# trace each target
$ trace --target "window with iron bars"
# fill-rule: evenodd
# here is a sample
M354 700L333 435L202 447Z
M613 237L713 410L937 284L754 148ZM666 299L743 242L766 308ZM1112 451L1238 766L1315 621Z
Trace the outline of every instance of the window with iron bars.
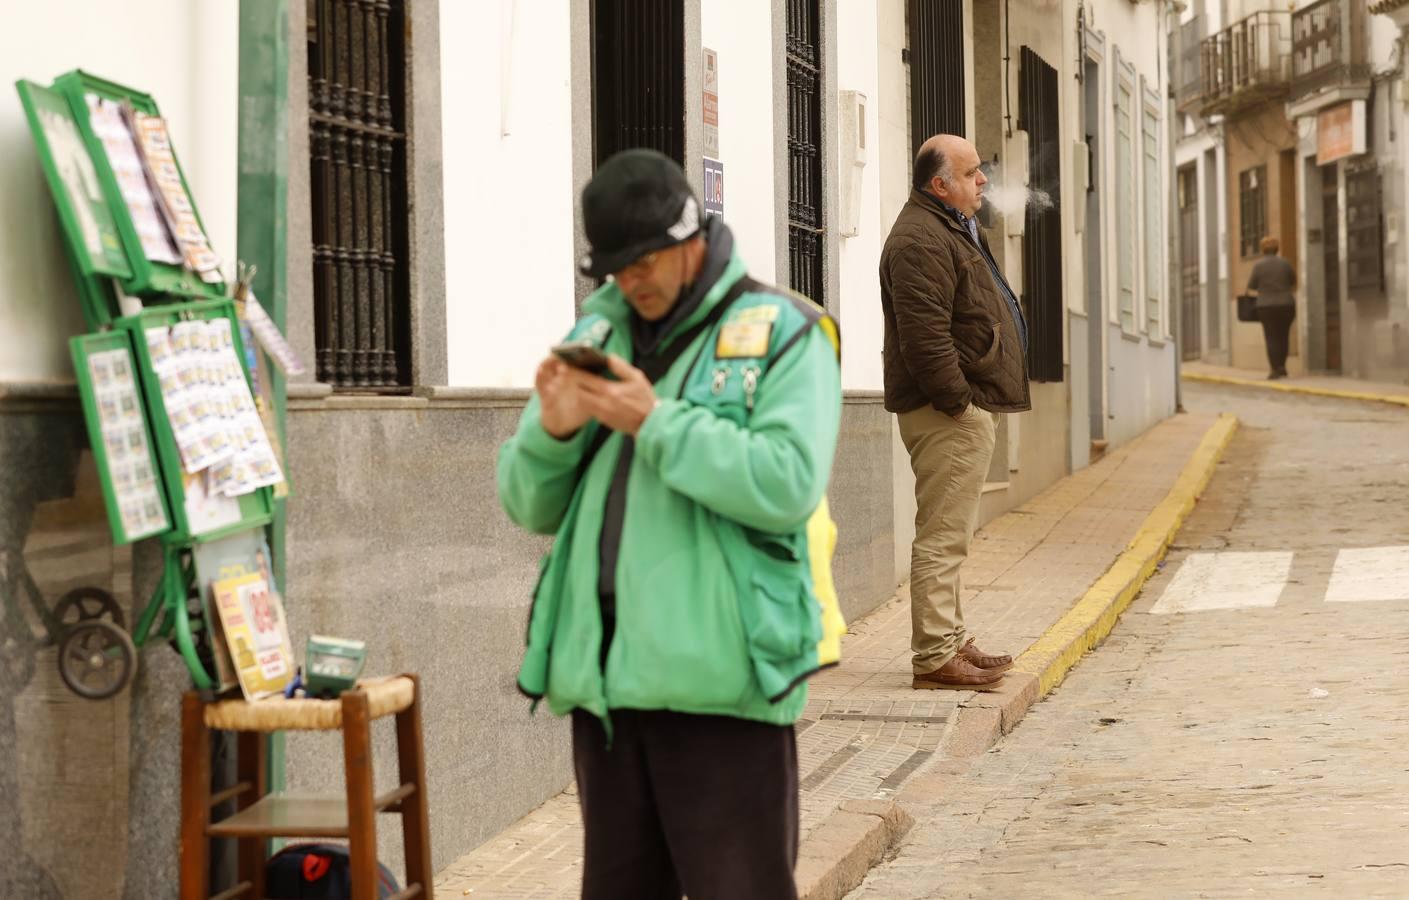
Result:
M597 0L592 4L593 132L595 165L599 165L620 150L641 147L652 148L684 164L684 0Z
M1030 198L1026 207L1023 243L1023 296L1026 307L1029 338L1029 373L1035 381L1058 382L1064 380L1063 337L1064 304L1061 218L1060 113L1059 79L1056 70L1027 46L1022 47L1020 71L1019 127L1029 134L1029 184L1040 193Z
M787 0L785 24L788 120L787 140L789 163L788 232L791 288L820 304L824 302L825 231L823 181L822 63L823 59L822 25L819 0Z
M1260 241L1266 234L1266 165L1260 165L1239 173L1240 253L1244 259L1260 255Z
M917 154L921 144L931 136L943 133L965 135L965 86L963 0L909 0L907 9L911 106L911 155Z
M404 0L310 0L307 34L314 295L317 378L339 389L387 390L410 384L407 175Z
M1384 290L1382 188L1380 172L1374 165L1349 169L1346 173L1346 218L1348 287L1351 291L1350 299L1379 296Z

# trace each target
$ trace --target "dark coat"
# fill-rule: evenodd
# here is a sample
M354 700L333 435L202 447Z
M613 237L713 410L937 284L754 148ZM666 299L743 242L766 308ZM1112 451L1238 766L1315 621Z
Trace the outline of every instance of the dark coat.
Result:
M881 256L880 277L885 326L884 347L885 408L894 413L908 412L926 405L955 416L971 403L991 412L1020 412L1031 408L1026 362L1018 327L984 257L960 225L930 194L913 190L886 240Z
M1295 307L1296 300L1294 294L1296 283L1295 271L1290 261L1276 254L1266 254L1254 266L1248 282L1248 291L1257 293L1256 309L1260 310L1278 307Z

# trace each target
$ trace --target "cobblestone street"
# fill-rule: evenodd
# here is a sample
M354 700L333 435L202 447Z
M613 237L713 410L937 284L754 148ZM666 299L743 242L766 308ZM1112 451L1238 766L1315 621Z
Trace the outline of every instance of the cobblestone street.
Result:
M1162 568L1105 642L1007 737L973 761L955 760L910 782L901 797L917 822L894 859L873 871L852 898L1139 896L1160 897L1302 896L1409 897L1409 548L1409 419L1400 408L1185 384L1185 406L1193 413L1233 412L1243 424Z

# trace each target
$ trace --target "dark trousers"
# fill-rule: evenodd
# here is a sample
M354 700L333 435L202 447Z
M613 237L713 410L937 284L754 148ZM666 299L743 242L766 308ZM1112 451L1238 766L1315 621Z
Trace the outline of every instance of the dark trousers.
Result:
M727 717L655 711L612 710L613 738L609 749L601 721L579 709L573 712L573 745L578 794L586 833L582 897L586 900L678 900L684 892L692 900L796 900L794 873L798 849L798 772L794 729Z
M1263 328L1266 348L1270 369L1273 374L1286 375L1285 365L1289 350L1289 331L1295 315L1295 306L1277 306L1258 309L1258 315Z

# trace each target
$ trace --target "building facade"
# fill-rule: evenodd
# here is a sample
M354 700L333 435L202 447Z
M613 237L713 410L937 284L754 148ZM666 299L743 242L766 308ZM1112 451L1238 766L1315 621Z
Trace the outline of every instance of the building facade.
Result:
M1409 351L1404 332L1408 310L1401 228L1404 193L1404 149L1398 132L1403 119L1401 30L1392 17L1400 6L1337 0L1303 0L1292 5L1255 0L1189 3L1174 41L1181 67L1197 53L1201 66L1176 88L1178 109L1188 112L1175 181L1183 199L1186 178L1204 178L1210 164L1223 164L1224 203L1200 216L1186 199L1178 202L1204 230L1179 228L1181 272L1192 272L1196 260L1206 298L1222 293L1225 306L1207 301L1197 318L1186 304L1183 357L1251 369L1266 368L1259 324L1235 322L1230 300L1245 289L1261 236L1278 237L1284 254L1298 270L1298 314L1292 333L1290 371L1338 374L1394 382L1409 380ZM1207 278L1215 255L1213 233L1222 234L1216 253L1227 256L1226 285Z
M844 426L829 497L840 528L835 577L848 619L875 609L906 578L915 507L908 461L882 400L879 248L909 193L911 160L921 140L942 130L966 134L992 168L991 243L1030 320L1033 411L1004 418L982 512L988 518L1020 503L1175 411L1176 296L1170 287L1173 149L1163 37L1178 20L1171 3L1104 0L564 0L549 4L327 0L214 5L144 0L139 11L172 33L212 35L209 53L137 55L132 13L75 3L36 7L6 41L8 75L44 80L79 66L151 92L162 104L214 244L273 273L266 298L311 372L287 385L287 442L293 494L279 528L295 647L311 632L366 638L372 669L423 675L435 864L442 867L563 788L572 777L565 723L529 711L513 686L536 563L547 542L517 532L498 509L493 474L497 448L517 424L538 359L567 331L592 284L575 273L585 245L576 219L576 194L599 162L625 146L653 146L680 161L706 204L721 210L754 277L794 288L829 308L843 327ZM161 647L147 649L134 690L102 706L67 697L29 620L6 613L0 644L15 659L0 706L0 809L0 830L26 852L0 863L0 883L36 897L160 897L174 880L180 664ZM101 583L134 609L156 576L154 548L114 549L108 540L63 343L81 329L51 207L17 102L0 106L0 128L13 147L1 169L14 227L0 233L0 263L11 277L0 311L9 325L0 371L0 450L18 478L3 496L6 574L24 565L51 600L73 583ZM333 743L296 735L287 742L287 781L296 789L338 788ZM105 38L74 44L64 23L80 14ZM80 871L62 862L82 838L97 863ZM383 857L394 863L402 851L389 837ZM392 736L377 734L385 760Z

